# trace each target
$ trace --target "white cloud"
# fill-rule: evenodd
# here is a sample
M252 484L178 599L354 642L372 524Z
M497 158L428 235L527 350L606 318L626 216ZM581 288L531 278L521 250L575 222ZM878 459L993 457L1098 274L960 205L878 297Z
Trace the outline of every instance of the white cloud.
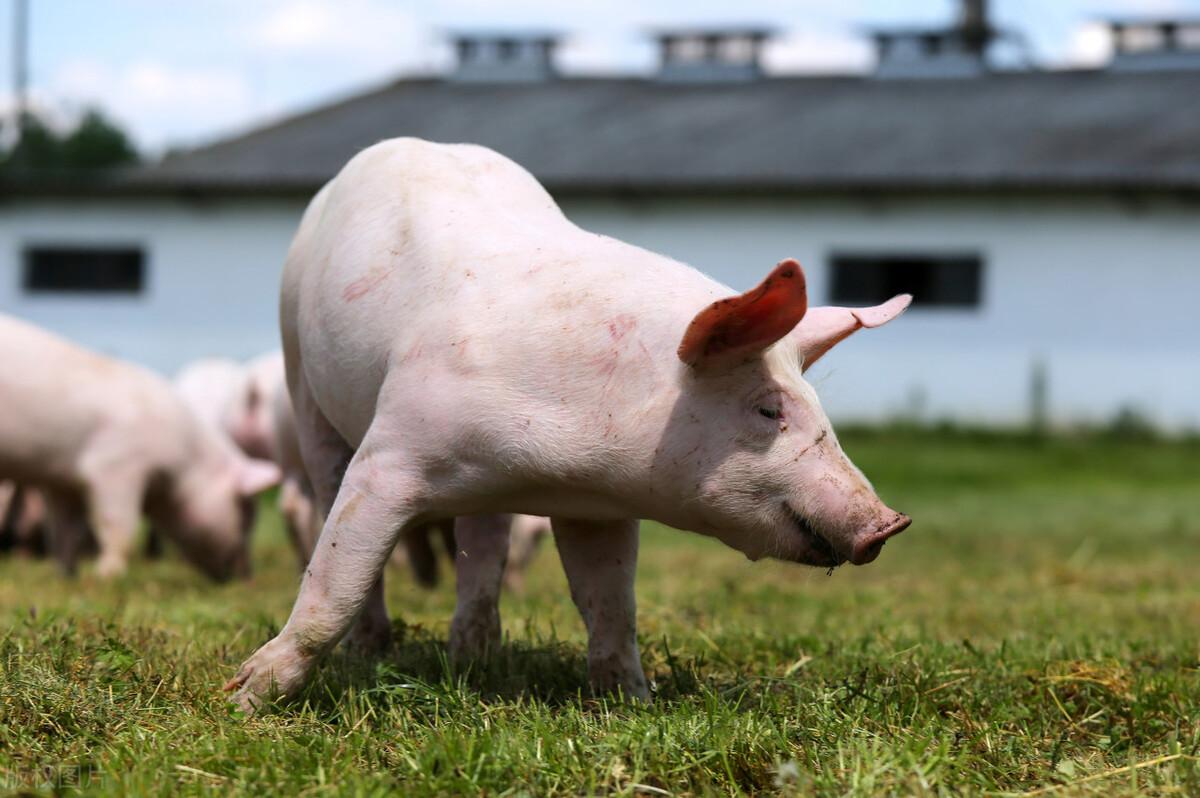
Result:
M1096 67L1107 63L1112 54L1113 48L1110 32L1106 26L1096 21L1078 27L1073 32L1066 52L1066 61L1070 66L1087 67Z
M428 63L430 38L427 26L411 12L400 4L386 0L282 0L273 5L249 30L246 43L267 55L313 59L338 59L341 65L384 67L392 69L419 67Z
M764 66L773 73L862 72L869 68L874 58L871 43L861 36L833 31L802 31L782 36L764 49Z
M227 128L240 124L249 116L273 110L256 102L246 81L238 72L220 67L200 68L180 68L158 61L142 60L116 66L88 59L77 59L62 63L50 78L48 94L56 98L58 107L69 112L91 105L100 105L119 122L136 132L138 143L155 151L166 144L196 136L196 131Z

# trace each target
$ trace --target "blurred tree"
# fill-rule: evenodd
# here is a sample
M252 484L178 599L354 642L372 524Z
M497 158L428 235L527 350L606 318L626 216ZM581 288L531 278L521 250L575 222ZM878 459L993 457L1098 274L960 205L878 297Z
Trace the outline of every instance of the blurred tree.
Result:
M26 115L19 140L13 148L0 159L0 171L9 172L46 171L65 172L109 168L137 163L138 155L128 136L119 128L107 120L99 110L90 109L84 113L76 127L62 136L57 134L39 118L31 113Z
M61 166L61 139L37 117L27 113L22 120L20 138L14 146L3 158L2 166L5 171L14 171L52 169Z
M75 129L62 140L61 148L62 166L72 169L90 169L129 165L137 162L138 154L125 132L108 121L98 110L88 109Z

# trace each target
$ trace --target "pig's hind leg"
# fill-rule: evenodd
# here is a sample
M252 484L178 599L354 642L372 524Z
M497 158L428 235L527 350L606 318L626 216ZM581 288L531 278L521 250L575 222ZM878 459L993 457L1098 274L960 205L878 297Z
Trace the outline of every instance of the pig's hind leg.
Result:
M551 525L568 580L571 594L588 630L588 662L589 680L593 691L600 693L621 691L628 699L649 700L649 692L640 659L636 636L636 603L634 590L638 545L638 524L637 520L593 522L554 517Z
M498 649L501 639L501 627L498 607L509 542L511 516L503 514L458 517L454 523L456 587L456 607L450 630L449 650L451 661L461 663L484 658Z

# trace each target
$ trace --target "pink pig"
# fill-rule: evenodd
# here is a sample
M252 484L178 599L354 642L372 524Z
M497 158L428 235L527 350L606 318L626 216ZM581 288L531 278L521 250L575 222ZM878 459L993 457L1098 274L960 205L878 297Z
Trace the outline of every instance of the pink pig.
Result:
M839 341L861 328L879 326L904 311L907 295L869 309L808 308L804 274L795 261L783 260L759 286L740 296L691 268L668 258L580 229L566 219L547 192L520 166L483 147L398 139L376 145L355 156L309 205L287 257L280 304L283 342L300 446L326 521L286 627L248 659L227 686L247 712L268 696L293 696L360 615L380 641L381 574L391 549L407 528L456 516L458 603L451 626L450 655L457 660L483 656L500 640L498 601L509 527L508 512L550 516L564 570L589 634L589 675L593 688L649 697L636 643L634 583L640 517L716 537L753 559L771 557L823 567L868 563L910 520L882 503L860 471L846 458L803 371Z
M99 574L110 577L124 572L144 509L155 525L175 539L189 560L214 578L224 579L248 569L246 541L252 496L279 479L274 464L247 459L183 403L168 382L144 369L87 351L43 330L10 317L0 317L0 397L5 411L0 414L0 477L42 488L48 505L55 553L66 571L72 572L90 526L100 549Z

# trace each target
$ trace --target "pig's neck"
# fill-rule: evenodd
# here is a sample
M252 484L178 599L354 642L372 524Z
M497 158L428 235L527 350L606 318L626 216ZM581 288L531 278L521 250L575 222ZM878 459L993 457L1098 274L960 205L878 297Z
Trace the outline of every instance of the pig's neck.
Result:
M624 256L621 279L588 287L598 300L579 310L578 334L563 341L563 348L553 360L567 365L546 383L546 395L566 410L567 416L551 416L567 434L547 437L546 459L583 494L593 492L612 498L611 514L651 518L684 528L697 529L700 521L690 513L699 487L685 477L690 459L700 456L704 440L704 426L699 418L681 419L680 396L691 375L676 353L684 331L694 315L714 300L734 293L690 268L657 255L621 244L601 253L610 257L613 250ZM564 451L577 453L568 464L558 459ZM563 398L557 395L564 385L574 386Z

